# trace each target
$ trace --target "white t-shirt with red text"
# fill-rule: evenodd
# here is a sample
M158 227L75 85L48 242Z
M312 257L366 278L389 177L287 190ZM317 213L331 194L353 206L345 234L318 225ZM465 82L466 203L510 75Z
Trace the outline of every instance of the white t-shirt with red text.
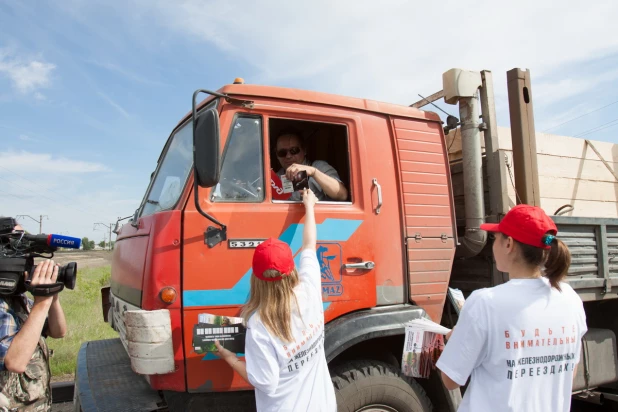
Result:
M336 399L324 352L324 317L321 293L321 273L315 250L304 250L301 254L300 264L298 268L300 284L294 289L301 315L299 317L292 301L292 331L295 341L287 344L269 333L257 313L249 318L245 346L245 352L248 380L255 388L257 411L331 412L336 410Z
M551 287L547 278L534 279L514 279L502 285L473 292L466 301L454 331L437 363L437 367L458 384L463 386L471 375L471 380L458 411L498 411L557 412L570 410L571 395L574 369L580 360L581 338L587 330L586 321L582 300L568 284L560 283L561 292Z

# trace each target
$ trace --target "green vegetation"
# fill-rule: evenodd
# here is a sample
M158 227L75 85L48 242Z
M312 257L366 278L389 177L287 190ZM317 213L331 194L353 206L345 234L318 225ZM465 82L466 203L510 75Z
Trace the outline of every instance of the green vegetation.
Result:
M102 267L79 269L76 288L72 290L65 289L60 295L60 300L66 316L68 329L66 336L62 339L47 339L48 345L54 352L51 362L51 370L55 380L71 380L75 370L77 355L82 343L87 341L114 338L119 335L103 320L100 290L102 286L108 286L111 274L111 266Z
M83 250L87 251L88 250L93 250L95 247L95 242L94 240L90 240L86 237L82 238L82 246Z

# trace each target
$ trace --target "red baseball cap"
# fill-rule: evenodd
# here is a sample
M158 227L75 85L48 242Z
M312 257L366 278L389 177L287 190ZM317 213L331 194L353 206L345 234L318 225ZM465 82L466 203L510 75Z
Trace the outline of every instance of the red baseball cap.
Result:
M511 209L498 224L489 223L481 224L480 229L490 232L499 232L516 240L522 243L540 248L549 249L554 236L557 235L557 228L551 217L550 219L541 208L524 204L519 204ZM549 239L544 236L549 233L553 236Z
M282 280L281 276L271 278L262 276L265 271L273 269L278 271L284 276L289 275L293 270L295 266L291 250L287 243L276 239L270 238L258 245L254 253L252 266L254 275L258 278L265 281L273 281Z

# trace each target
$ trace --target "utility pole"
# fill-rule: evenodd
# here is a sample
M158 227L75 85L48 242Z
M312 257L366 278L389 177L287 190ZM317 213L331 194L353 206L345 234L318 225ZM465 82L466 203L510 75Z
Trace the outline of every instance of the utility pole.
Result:
M97 224L98 225L101 225L109 229L109 241L108 250L112 251L111 250L111 248L112 242L111 237L112 229L114 224L112 223L108 224L100 223L95 223L95 228Z
M43 233L42 228L42 222L44 217L48 219L48 215L40 215L40 219L38 220L28 215L17 215L16 219L18 219L21 217L27 217L38 223L39 223L39 234L41 234Z

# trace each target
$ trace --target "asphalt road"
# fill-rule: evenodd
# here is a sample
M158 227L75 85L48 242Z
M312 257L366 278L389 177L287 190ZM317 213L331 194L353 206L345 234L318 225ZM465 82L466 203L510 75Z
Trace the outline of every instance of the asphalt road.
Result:
M63 403L53 404L52 407L51 411L54 412L74 412L73 403L71 402L65 402L67 403Z

